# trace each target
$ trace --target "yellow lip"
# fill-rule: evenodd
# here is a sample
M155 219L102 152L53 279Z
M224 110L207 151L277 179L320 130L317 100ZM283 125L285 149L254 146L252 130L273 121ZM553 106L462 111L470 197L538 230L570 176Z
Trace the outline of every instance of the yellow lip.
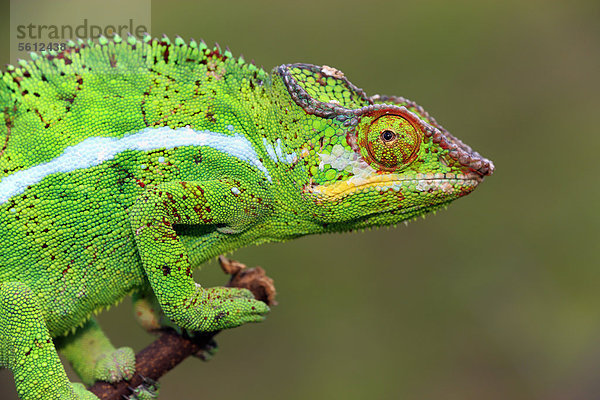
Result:
M399 191L410 183L416 185L416 190L420 191L420 187L434 188L445 192L453 190L453 183L460 183L464 186L472 186L473 188L481 182L482 178L478 175L474 173L470 174L416 174L409 176L402 176L395 174L376 175L368 178L359 178L353 177L344 181L338 181L329 184L313 186L309 186L308 191L318 197L333 200L342 198L357 192L373 190L383 191L390 190Z

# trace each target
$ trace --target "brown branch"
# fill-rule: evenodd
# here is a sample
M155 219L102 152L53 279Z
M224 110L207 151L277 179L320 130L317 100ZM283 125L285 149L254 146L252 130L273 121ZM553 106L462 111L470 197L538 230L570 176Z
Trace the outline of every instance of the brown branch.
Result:
M136 354L136 373L130 381L121 381L114 384L98 381L88 389L102 400L120 400L131 392L130 388L134 388L143 383L145 378L156 381L190 355L199 354L204 350L214 346L213 337L219 332L214 332L202 335L196 335L193 339L185 335L180 335L173 330L163 330L157 339L148 346ZM256 299L263 301L269 305L275 305L275 289L272 279L266 276L265 271L260 267L246 269L245 265L221 256L219 261L224 272L232 276L226 286L244 288L251 290Z

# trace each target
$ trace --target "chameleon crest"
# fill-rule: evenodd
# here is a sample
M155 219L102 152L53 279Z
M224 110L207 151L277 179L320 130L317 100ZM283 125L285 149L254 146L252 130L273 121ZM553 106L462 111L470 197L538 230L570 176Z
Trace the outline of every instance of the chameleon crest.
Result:
M131 348L114 349L92 316L132 294L138 319L146 329L174 326L192 331L213 331L262 320L269 308L245 290L221 287L204 289L192 279L192 269L214 256L250 244L287 240L304 235L395 224L434 210L472 191L495 167L440 126L422 107L402 97L368 96L335 68L302 64L281 65L270 74L218 47L209 48L202 42L146 38L141 41L116 37L112 40L71 42L65 51L38 54L1 74L0 86L0 366L12 369L20 398L95 399L82 385L69 383L56 351L62 352L86 385L98 380L116 381L130 378L136 368Z

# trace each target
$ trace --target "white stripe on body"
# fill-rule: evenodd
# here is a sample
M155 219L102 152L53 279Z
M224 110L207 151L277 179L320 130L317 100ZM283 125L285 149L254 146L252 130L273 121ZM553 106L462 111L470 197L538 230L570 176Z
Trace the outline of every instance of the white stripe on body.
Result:
M298 161L297 155L295 152L289 153L283 153L282 146L282 142L280 138L277 138L276 142L276 146L271 145L267 140L267 139L263 137L263 144L266 151L272 161L276 163L280 162L288 164L292 164Z
M196 131L188 127L175 129L167 127L147 128L135 133L119 138L111 137L90 137L75 145L67 147L62 154L51 160L4 177L0 181L0 204L7 202L11 197L23 193L27 187L38 183L47 176L58 173L66 173L99 165L106 161L111 160L124 151L129 150L148 151L160 149L171 149L175 147L190 146L206 146L242 160L257 168L271 182L270 174L260 160L252 144L243 136L236 133L232 136L210 131Z

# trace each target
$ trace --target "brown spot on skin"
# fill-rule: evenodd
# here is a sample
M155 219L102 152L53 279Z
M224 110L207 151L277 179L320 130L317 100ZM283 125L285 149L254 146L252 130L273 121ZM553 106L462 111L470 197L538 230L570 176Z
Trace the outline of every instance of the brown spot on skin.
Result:
M148 97L150 93L147 91L145 92L144 92L141 104L141 112L144 123L147 127L150 126L147 120L146 113L146 111L144 107L146 102L146 97Z
M4 154L7 148L10 137L13 124L13 119L12 117L8 107L7 106L4 110L4 114L5 124L7 130L3 146L0 150L0 158ZM17 110L16 105L14 105L12 111L13 115Z
M193 156L193 159L194 163L199 164L202 162L202 154L200 150L198 150L198 153Z
M206 120L207 118L210 122L214 123L218 122L217 121L215 117L215 114L209 111L209 112L206 113Z
M66 66L72 64L72 60L68 57L66 56L70 53L66 51L63 51L56 56L57 59L63 59Z
M214 321L215 319L215 323L220 321L221 319L225 317L225 313L221 312L219 314L215 316Z
M165 49L163 55L163 59L165 63L168 63L169 55L169 47L167 46L165 46Z
M46 125L43 127L47 128L51 125L45 121L42 115L38 109L36 109L34 110L37 115L40 119L43 124Z

